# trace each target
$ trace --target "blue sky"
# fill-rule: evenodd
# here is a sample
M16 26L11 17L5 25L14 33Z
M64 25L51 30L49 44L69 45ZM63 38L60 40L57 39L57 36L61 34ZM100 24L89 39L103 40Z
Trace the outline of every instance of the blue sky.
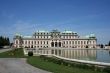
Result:
M12 41L12 39L15 33L19 33L23 35L32 35L33 33L34 32L38 30L46 30L50 31L53 29L57 29L60 31L67 30L71 30L76 32L80 35L82 36L87 35L93 33L97 36L98 42L99 43L108 43L108 42L110 39L110 4L110 0L0 0L0 35L7 36L9 36Z

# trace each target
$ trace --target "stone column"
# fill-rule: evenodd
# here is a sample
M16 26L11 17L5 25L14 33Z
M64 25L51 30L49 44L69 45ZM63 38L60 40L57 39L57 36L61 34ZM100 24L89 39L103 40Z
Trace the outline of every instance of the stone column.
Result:
M71 49L70 53L71 51L71 59L73 55L73 51Z
M53 49L54 51L54 56L55 54L55 49Z
M59 50L57 48L57 54L59 57Z
M63 57L63 50L61 48L61 55L59 56Z

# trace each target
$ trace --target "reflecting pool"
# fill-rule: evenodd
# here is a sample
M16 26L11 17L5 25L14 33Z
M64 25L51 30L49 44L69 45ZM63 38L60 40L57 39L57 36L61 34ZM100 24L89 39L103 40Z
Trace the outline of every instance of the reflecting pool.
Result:
M104 62L106 62L110 63L110 50L98 49L81 49L83 50L79 49L75 49L73 50L63 50L61 54L59 54L60 56L73 59L87 60L93 61Z
M96 61L105 62L106 62L110 63L110 50L97 50L96 59Z

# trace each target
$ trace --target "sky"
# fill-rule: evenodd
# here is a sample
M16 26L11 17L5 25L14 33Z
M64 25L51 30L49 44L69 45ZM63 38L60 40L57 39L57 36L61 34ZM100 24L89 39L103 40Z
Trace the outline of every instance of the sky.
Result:
M110 0L0 0L0 35L9 37L12 42L13 40L13 38L16 33L18 33L24 35L31 35L38 30L45 30L50 31L54 29L56 29L60 31L69 30L74 31L72 32L77 32L80 36L84 36L90 34L95 34L97 38L98 43L102 43L105 44L109 42L110 40L110 4Z

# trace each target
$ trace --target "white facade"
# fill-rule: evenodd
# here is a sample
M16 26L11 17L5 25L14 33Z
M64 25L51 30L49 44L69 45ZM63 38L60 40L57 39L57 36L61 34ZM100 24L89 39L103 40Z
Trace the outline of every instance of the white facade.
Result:
M20 48L19 47L35 48L46 48L55 47L70 48L96 48L97 41L96 37L92 34L88 36L83 37L79 36L76 32L68 31L60 32L57 30L52 30L51 32L45 31L39 31L35 32L32 36L22 36L17 34L14 38L14 47Z

